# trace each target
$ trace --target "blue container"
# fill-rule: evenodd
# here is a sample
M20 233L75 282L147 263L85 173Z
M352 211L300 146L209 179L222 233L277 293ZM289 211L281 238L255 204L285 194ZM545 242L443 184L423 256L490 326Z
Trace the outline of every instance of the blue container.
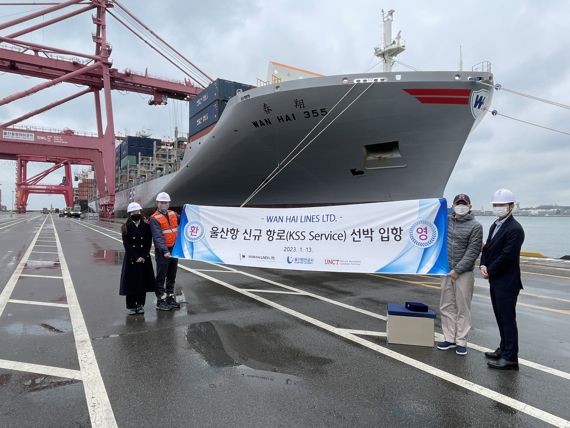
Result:
M227 101L236 94L238 90L246 91L247 90L253 88L253 86L236 82L221 79L217 79L190 101L190 105L189 109L191 117L204 110L214 102L219 100L223 100Z
M155 142L159 144L161 140L150 138L144 137L128 136L123 142L120 147L120 157L121 159L127 156L137 155L139 152L144 156L152 156L153 152L153 146Z
M208 106L200 112L191 117L190 116L189 129L189 133L191 136L199 132L218 121L228 101L222 100L218 100Z

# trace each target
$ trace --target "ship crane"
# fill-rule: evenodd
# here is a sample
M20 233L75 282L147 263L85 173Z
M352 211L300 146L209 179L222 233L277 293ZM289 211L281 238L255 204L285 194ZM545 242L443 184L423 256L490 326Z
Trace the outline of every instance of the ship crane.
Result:
M16 160L17 164L16 191L16 207L19 212L25 212L29 193L65 194L67 206L71 206L70 199L73 192L70 164L91 165L95 171L101 216L112 217L114 213L115 185L115 138L111 90L119 90L149 95L151 105L165 104L168 98L179 100L190 100L204 88L212 79L161 38L117 0L69 0L61 2L33 3L48 6L40 10L0 24L0 72L9 73L38 78L47 80L24 91L15 93L0 99L0 107L64 82L86 87L81 91L1 124L0 129L0 159ZM111 16L185 75L184 81L173 81L150 76L147 72L141 73L113 68L111 56L112 47L107 38L107 15ZM58 131L14 126L18 123L89 93L93 93L97 134L85 135L70 130ZM66 20L89 11L94 12L91 19L96 28L91 38L95 46L94 54L87 54L22 40L21 36ZM65 168L65 178L60 186L41 185L39 181L58 168ZM30 178L27 177L27 165L29 161L54 163L52 167ZM65 9L69 11L44 21L22 29L21 24ZM24 5L24 3L10 3L4 2L0 5ZM103 110L107 121L103 129Z

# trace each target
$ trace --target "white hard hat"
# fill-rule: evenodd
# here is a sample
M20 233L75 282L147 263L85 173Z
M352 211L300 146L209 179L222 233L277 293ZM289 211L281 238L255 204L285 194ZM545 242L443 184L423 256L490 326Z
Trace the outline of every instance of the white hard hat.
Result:
M161 192L157 195L156 200L158 202L170 202L171 200L169 194L165 192Z
M127 213L134 212L132 211L142 210L142 208L140 204L136 202L130 202L127 208Z
M494 193L494 195L491 204L501 204L514 203L516 202L515 197L512 191L511 191L507 189L503 188L498 190Z

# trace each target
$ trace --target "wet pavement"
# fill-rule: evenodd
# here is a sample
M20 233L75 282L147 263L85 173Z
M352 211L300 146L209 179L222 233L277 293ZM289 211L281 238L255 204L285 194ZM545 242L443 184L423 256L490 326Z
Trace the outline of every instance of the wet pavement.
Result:
M236 267L181 261L177 281L178 300L184 302L180 311L156 312L153 295L148 295L145 315L126 316L124 297L117 295L123 253L118 224L113 223L27 215L0 226L0 426L122 426L264 427L271 426L503 426L507 427L570 426L570 262L523 259L523 290L517 309L521 365L519 372L495 372L486 367L483 351L497 346L498 334L488 294L488 283L477 277L472 307L473 325L467 357L434 348L387 344L386 337L386 303L402 303L407 300L422 301L437 310L439 303L439 279L425 276L395 276L284 271ZM88 335L83 335L77 317L83 319ZM441 332L439 316L436 320L436 332Z

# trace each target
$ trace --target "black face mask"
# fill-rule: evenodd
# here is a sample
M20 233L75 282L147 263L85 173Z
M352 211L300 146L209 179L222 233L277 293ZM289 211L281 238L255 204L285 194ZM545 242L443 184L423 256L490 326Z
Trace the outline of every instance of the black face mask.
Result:
M132 220L136 222L141 220L142 216L141 214L132 214L130 217Z

